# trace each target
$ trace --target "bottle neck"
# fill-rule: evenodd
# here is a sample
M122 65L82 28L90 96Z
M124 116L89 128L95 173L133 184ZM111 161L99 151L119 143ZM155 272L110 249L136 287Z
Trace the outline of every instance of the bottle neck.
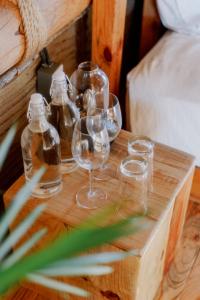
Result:
M49 124L46 118L46 115L44 114L35 114L33 113L31 117L31 118L29 125L29 129L30 127L31 131L36 132L44 132L48 130L49 126Z
M51 96L52 100L52 104L57 105L61 105L65 104L69 101L67 93L67 85L66 80L61 81L53 80L50 91Z

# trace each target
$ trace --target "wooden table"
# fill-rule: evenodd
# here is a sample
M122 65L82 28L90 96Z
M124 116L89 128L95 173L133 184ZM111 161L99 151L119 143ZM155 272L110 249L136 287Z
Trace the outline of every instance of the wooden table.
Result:
M66 279L66 281L74 283L91 291L92 295L90 298L95 300L102 299L145 300L153 300L156 293L162 280L164 274L168 269L170 264L173 259L175 250L180 238L185 218L194 170L194 157L188 154L160 144L156 144L155 148L153 181L154 185L154 191L150 195L148 201L149 213L147 219L149 226L138 233L115 242L111 245L104 246L99 250L117 251L135 249L136 253L135 256L128 257L123 261L113 264L115 271L113 274L99 277L87 277L75 279ZM63 178L63 190L55 197L45 200L48 203L47 209L38 221L36 225L28 234L32 233L39 227L44 226L49 228L49 234L45 240L52 239L58 235L60 231L76 226L92 212L90 211L78 208L75 202L75 194L78 188L88 182L88 175L85 170L79 169ZM122 159L127 156L127 142L131 133L122 130L119 136L112 145L111 155L109 160L117 166ZM117 199L119 182L117 177L109 181L101 183L108 193L108 197L109 201ZM13 196L24 183L24 178L22 175L6 193L4 199L7 206ZM34 199L30 199L20 216L21 219L38 204L44 200ZM59 295L46 290L37 285L37 292L49 299L62 299ZM36 287L26 283L26 288L34 289ZM70 297L70 299L82 299L78 297Z

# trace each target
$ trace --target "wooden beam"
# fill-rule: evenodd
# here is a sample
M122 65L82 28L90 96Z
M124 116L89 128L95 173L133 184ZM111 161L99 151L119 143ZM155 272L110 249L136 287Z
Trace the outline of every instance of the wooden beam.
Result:
M126 8L127 0L100 0L93 0L92 13L92 60L95 62L105 71L109 78L110 84L110 92L118 93L120 77L121 66L125 24Z
M144 0L143 9L142 25L141 36L140 41L141 39L140 46L140 58L142 58L156 43L163 33L164 31L164 27L162 26L160 18L157 9L155 0Z
M0 39L1 43L0 52L0 76L15 65L19 63L26 49L25 37L24 35L21 16L20 16L18 7L15 1L4 0L0 2ZM49 42L66 26L76 19L87 7L90 4L91 0L77 0L73 1L69 0L51 0L45 1L41 0L37 0L41 13L45 21L46 27L47 27L48 41Z

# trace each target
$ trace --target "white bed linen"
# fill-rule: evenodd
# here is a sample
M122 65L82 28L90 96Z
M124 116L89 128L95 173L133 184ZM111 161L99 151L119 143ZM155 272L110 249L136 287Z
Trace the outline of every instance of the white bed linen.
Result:
M146 135L154 140L187 152L196 156L196 164L200 166L200 37L190 36L168 31L156 45L140 63L127 75L127 95L129 103L130 123L131 131L135 134Z

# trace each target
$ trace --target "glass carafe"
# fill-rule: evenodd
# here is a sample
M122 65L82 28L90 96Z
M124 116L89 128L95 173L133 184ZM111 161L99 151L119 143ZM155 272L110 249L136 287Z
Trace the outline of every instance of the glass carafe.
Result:
M71 149L72 138L74 129L74 125L79 118L79 111L74 103L69 99L67 90L68 86L66 81L66 77L65 73L61 70L57 70L52 77L52 82L50 92L52 100L50 104L51 110L49 117L49 122L56 128L58 132L60 137L61 147L61 170L62 174L71 172L77 168L77 164L73 157Z
M97 65L90 61L86 61L79 64L78 69L74 71L70 78L71 86L71 92L70 96L80 110L81 117L88 115L88 111L95 109L96 103L95 95L98 91L98 97L102 102L105 108L107 108L109 103L109 81L107 76Z
M44 98L39 94L32 94L30 101L27 116L28 114L29 123L23 131L21 138L21 144L25 175L26 180L29 181L38 170L43 166L45 167L45 172L33 191L32 190L32 195L36 197L43 198L49 197L55 194L61 190L62 184L60 169L60 141L59 136L55 128L47 121L46 116L46 111L44 102Z

